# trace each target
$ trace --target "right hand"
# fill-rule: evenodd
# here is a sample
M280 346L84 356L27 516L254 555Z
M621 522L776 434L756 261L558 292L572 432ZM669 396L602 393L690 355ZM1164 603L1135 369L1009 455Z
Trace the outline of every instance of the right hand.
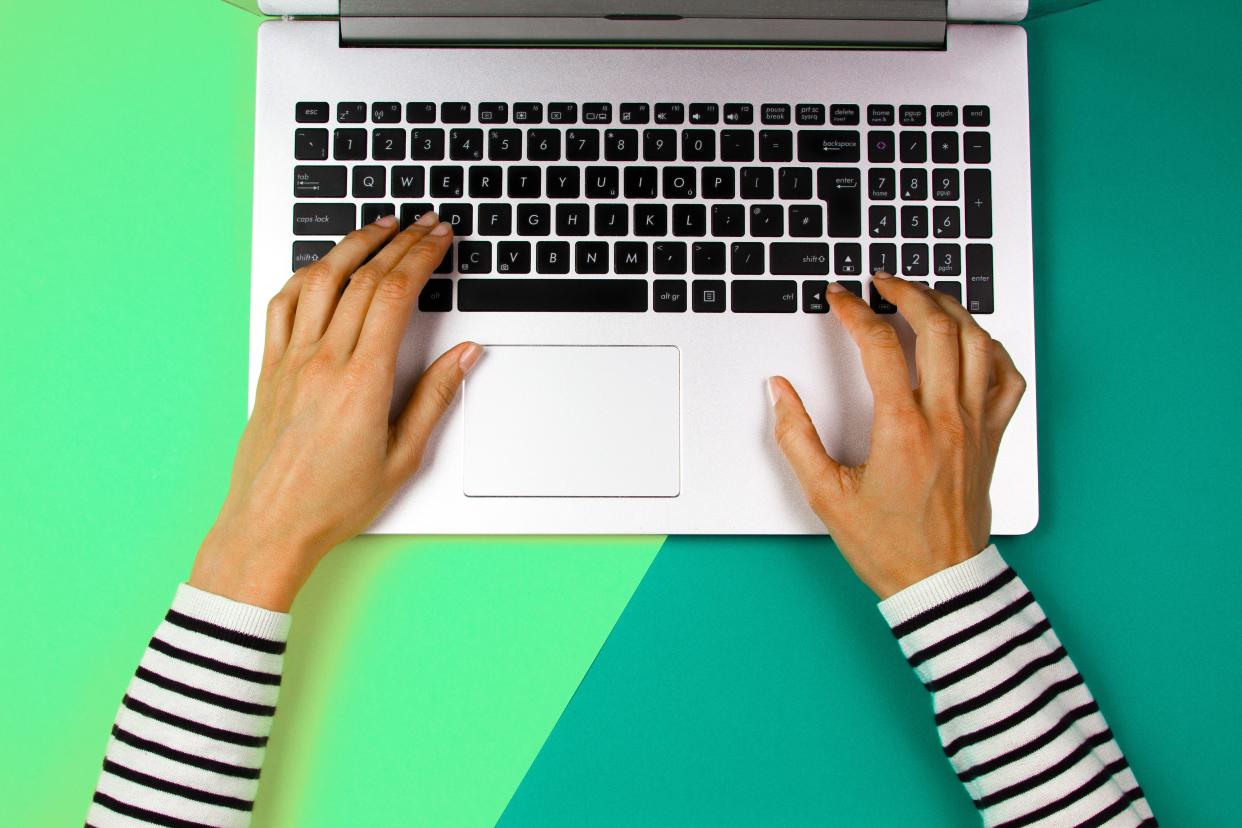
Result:
M811 505L858 576L883 599L939 571L974 556L988 544L991 519L989 487L1002 435L1023 396L1026 383L1003 346L990 338L963 307L951 297L897 277L879 273L873 283L883 297L897 306L916 334L915 362L920 384L911 389L908 367L896 331L864 302L837 284L829 285L828 304L858 346L875 403L869 457L860 466L844 467L827 453L793 385L782 376L769 379L776 417L775 434L779 447L794 470Z

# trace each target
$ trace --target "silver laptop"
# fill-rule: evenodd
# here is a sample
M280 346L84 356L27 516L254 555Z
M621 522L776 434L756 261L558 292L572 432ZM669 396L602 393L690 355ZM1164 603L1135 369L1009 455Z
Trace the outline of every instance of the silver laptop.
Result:
M643 533L822 534L774 443L765 380L778 372L795 382L832 454L850 463L866 457L872 403L854 347L824 302L827 281L838 280L887 314L894 310L870 290L871 273L884 268L953 294L1007 347L1031 386L1003 442L993 486L994 532L1024 534L1037 524L1038 506L1027 72L1024 0L627 0L498 2L421 0L260 0L270 19L259 30L251 320L251 388L258 374L266 302L294 269L322 256L343 233L390 212L407 224L429 209L456 225L455 248L424 291L402 347L396 406L429 360L465 338L488 349L438 433L424 469L370 530L379 533Z

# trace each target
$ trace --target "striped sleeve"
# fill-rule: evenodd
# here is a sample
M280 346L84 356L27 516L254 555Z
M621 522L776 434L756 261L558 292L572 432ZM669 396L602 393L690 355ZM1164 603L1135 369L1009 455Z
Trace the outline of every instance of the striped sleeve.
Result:
M1137 781L1091 695L1034 597L991 545L977 556L932 576L879 603L910 665L931 695L935 719L945 753L989 828L1016 828L1026 826L1153 826L1157 823Z
M156 631L123 698L108 744L101 774L86 823L95 828L144 825L237 827L249 824L279 687L290 616L237 602L182 584L166 617Z

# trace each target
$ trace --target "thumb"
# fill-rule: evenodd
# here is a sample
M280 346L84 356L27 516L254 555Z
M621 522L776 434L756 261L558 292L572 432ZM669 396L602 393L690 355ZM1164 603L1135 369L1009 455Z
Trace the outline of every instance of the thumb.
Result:
M463 342L444 353L431 364L417 382L409 400L393 427L390 463L403 478L413 474L421 464L423 452L430 434L453 401L465 376L483 353L483 347L473 342Z
M828 454L798 394L789 381L782 376L769 377L768 386L775 417L774 433L777 444L797 477L809 503L818 514L825 504L835 501L841 493L841 468L838 462Z

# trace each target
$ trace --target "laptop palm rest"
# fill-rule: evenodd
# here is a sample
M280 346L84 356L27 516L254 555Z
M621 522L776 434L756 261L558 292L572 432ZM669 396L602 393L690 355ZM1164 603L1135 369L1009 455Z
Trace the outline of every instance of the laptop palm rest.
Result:
M543 346L489 345L481 361L467 378L463 391L464 429L464 494L476 497L675 497L680 489L680 362L676 346Z

